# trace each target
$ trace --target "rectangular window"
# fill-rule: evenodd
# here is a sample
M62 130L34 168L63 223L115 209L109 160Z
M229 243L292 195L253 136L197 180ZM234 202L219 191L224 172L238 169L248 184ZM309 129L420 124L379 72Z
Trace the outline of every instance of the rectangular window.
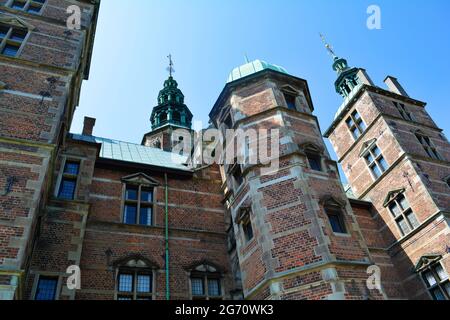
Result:
M450 283L448 274L445 270L440 263L436 263L430 266L426 271L422 272L422 276L426 284L427 288L434 300L450 300Z
M358 112L355 110L346 121L346 123L355 140L359 138L365 131L367 128L364 122Z
M295 96L291 94L285 93L284 95L288 109L293 110L297 110L296 105L296 96Z
M40 13L46 1L47 0L15 0L11 2L10 7L14 9L23 11L34 14Z
M126 269L119 272L117 280L117 300L152 300L153 296L153 277L151 271L127 270Z
M80 162L70 161L66 161L58 193L58 199L67 200L75 200L75 195L77 183L80 167Z
M149 188L139 185L126 185L125 196L125 200L123 218L123 222L126 224L136 224L146 226L153 226L153 188Z
M191 288L192 296L194 300L222 300L222 295L221 282L220 278L215 275L195 273L191 278Z
M417 133L416 136L419 141L426 152L430 158L438 160L441 160L441 158L439 154L436 149L432 143L430 138L424 135Z
M380 150L375 144L367 153L364 157L375 179L378 179L388 168L389 167Z
M343 218L342 213L340 210L330 209L326 209L326 212L329 219L330 224L334 233L343 234L347 234L345 223Z
M9 25L0 24L0 54L11 57L16 57L28 32L27 30L19 28L8 26Z
M412 115L406 108L404 104L400 103L393 101L395 102L393 102L398 111L403 119L409 121L413 121L413 119Z
M249 242L253 239L254 236L253 229L250 217L248 217L242 224L242 228L244 233L245 239L248 243Z
M58 277L48 277L40 276L39 279L38 284L36 289L35 300L56 300L57 291L58 283Z
M419 223L414 213L410 207L409 203L403 194L401 194L389 204L389 209L393 216L403 236L407 235L414 230L419 227Z
M232 174L235 182L236 183L236 187L238 188L243 184L244 180L242 173L242 171L240 165L238 164Z
M321 159L320 155L308 153L306 154L310 168L315 171L323 171L322 168Z

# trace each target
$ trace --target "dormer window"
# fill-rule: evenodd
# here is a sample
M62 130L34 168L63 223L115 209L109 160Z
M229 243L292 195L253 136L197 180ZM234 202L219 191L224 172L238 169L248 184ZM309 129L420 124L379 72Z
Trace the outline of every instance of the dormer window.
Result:
M296 96L292 94L288 93L284 93L284 95L288 109L293 110L297 110L296 105Z
M412 115L406 108L404 104L400 103L393 101L395 102L393 102L398 111L404 120L411 121L413 121L413 119Z

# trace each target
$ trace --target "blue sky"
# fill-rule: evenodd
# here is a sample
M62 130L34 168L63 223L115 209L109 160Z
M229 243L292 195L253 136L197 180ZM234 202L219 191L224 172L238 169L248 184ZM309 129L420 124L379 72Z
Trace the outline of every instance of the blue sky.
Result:
M175 77L186 97L186 102L196 119L208 123L208 114L224 86L229 73L235 67L244 63L244 53L251 59L260 59L283 66L292 74L308 81L315 107L322 131L326 130L342 100L334 91L335 74L331 68L331 61L318 35L324 33L338 55L347 58L351 66L364 67L377 85L384 86L383 81L387 75L396 76L412 98L428 102L428 110L448 136L450 130L450 108L448 95L450 91L450 23L448 19L450 12L450 1L388 0L231 0L225 1L211 0L103 0L101 7L89 81L83 83L80 105L76 112L71 132L81 132L84 115L98 118L94 135L139 143L146 132L150 131L149 116L157 101L157 95L167 77L167 54L172 53L176 71ZM369 30L366 26L368 5L377 4L381 8L382 30Z

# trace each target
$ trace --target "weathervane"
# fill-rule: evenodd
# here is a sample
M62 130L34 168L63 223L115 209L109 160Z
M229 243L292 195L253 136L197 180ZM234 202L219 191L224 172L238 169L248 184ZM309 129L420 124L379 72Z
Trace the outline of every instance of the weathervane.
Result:
M172 56L170 53L167 57L169 60L169 68L168 66L167 70L169 73L170 77L172 77L172 76L175 71L174 69L174 65L172 60Z
M320 33L320 36L322 40L325 45L326 48L332 57L335 58L337 57L334 51L334 50L330 44L328 43L323 35L323 34Z

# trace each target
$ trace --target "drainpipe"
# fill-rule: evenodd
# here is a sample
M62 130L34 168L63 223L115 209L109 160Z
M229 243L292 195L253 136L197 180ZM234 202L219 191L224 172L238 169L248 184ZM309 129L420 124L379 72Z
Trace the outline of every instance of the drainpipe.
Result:
M165 173L165 264L166 286L166 300L170 300L170 291L169 272L169 231L168 210L168 184L167 173Z

